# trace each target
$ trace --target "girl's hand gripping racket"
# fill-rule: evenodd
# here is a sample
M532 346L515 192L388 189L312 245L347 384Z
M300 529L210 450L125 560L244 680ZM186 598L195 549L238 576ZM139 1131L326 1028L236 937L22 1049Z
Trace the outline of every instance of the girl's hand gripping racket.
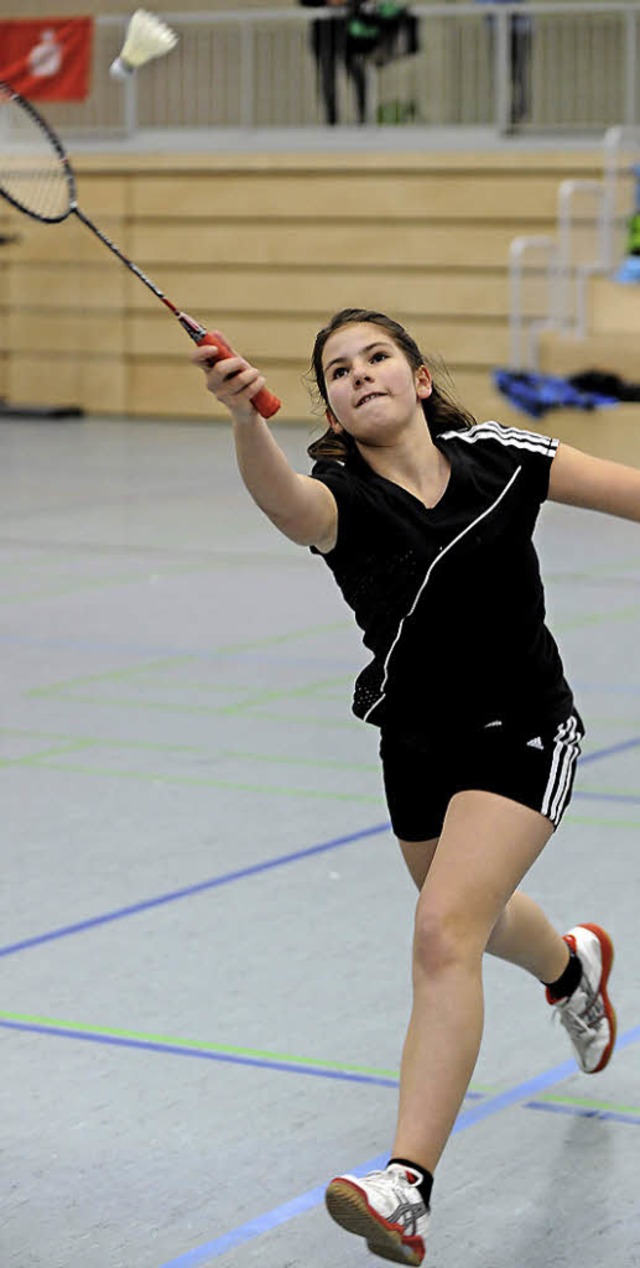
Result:
M236 355L218 331L212 332L208 331L187 314L183 312L178 312L172 305L168 304L177 317L183 327L198 346L212 345L216 347L216 353L212 354L209 359L212 365L219 361ZM253 405L262 418L268 419L277 413L281 406L280 399L263 386L252 398ZM167 299L162 295L163 302L168 303Z
M0 131L3 141L0 157L0 193L13 207L43 223L60 223L73 214L173 313L197 345L210 344L217 346L211 362L234 355L224 340L210 332L172 303L155 284L79 207L77 202L75 174L60 138L37 110L8 84L0 81ZM265 387L253 397L253 404L263 418L268 419L279 410L282 402Z

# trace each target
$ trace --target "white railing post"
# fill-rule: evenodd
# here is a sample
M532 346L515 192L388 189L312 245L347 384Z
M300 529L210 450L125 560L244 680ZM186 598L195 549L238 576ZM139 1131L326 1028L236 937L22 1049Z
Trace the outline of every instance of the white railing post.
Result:
M136 74L132 74L127 79L123 85L124 95L124 129L125 133L128 137L132 137L137 130L138 124L138 83Z
M554 301L553 278L556 267L557 247L554 239L546 235L521 235L512 240L509 251L509 281L510 293L509 322L510 368L515 371L533 368L534 352L531 338L534 328L547 326L553 323L553 305ZM525 327L524 300L524 259L528 251L542 251L547 256L546 269L547 292L546 299L547 312L541 318L527 322L526 357L523 350Z
M635 159L640 159L640 125L628 127L618 126L608 129L604 138L604 183L605 191L603 217L603 270L609 274L614 274L620 262L617 253L616 232L618 225L618 187L621 153L628 149Z
M571 238L571 215L570 204L574 183L573 179L560 182L558 194L557 229L558 251L554 283L555 309L555 318L560 333L566 333L568 326L568 316L570 281Z
M604 177L605 199L604 258L605 271L609 274L613 272L617 262L614 257L614 226L617 216L617 176L618 152L621 140L622 131L621 127L614 127L607 130L604 140Z
M580 304L584 305L585 290L578 282L579 274L586 269L589 273L604 271L606 246L604 225L606 214L606 194L604 181L571 179L561 182L558 195L558 257L556 283L558 329L563 333L574 332L584 324L584 312L580 310ZM574 228L573 205L575 195L583 193L595 196L598 204L596 238L596 247L588 260L574 264L572 246Z

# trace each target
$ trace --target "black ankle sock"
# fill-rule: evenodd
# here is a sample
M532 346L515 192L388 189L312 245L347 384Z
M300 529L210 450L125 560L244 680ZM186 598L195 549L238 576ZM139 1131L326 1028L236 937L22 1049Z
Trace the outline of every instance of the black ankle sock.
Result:
M555 1000L563 999L571 995L579 984L582 974L582 966L579 957L569 946L570 960L562 975L554 983L543 983L547 988L551 997Z
M392 1157L387 1165L398 1164L410 1171L421 1177L421 1181L417 1186L423 1200L426 1208L430 1208L431 1193L433 1185L433 1174L421 1167L406 1158Z

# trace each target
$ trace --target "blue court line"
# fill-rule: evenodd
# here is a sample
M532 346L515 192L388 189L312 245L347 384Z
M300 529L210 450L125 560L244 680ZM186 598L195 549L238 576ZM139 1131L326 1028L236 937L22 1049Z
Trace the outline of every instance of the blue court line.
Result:
M530 1101L525 1103L525 1108L555 1113L575 1115L602 1121L611 1121L640 1126L640 1117L618 1111L580 1106L563 1105L547 1102Z
M95 928L214 888L337 848L355 841L391 830L391 824L387 821L368 828L228 873L94 917L0 947L0 958L37 946ZM640 746L640 736L581 756L579 764L596 761L622 751ZM595 794L577 792L576 796L595 797ZM613 800L613 796L603 795L602 800Z
M302 849L255 864L176 890L69 925L0 947L0 958L106 924L188 897L307 858L329 851L362 839L386 832L390 829L389 821Z
M640 746L640 737L636 737L611 746L584 754L579 758L579 765L582 765Z
M18 1020L0 1015L0 1028L82 1041L153 1052L164 1055L175 1055L257 1068L385 1087L398 1088L400 1078L327 1066L320 1063L316 1065L298 1060L264 1056L255 1056L237 1051L223 1051L203 1045L198 1047L166 1041L140 1038L128 1035L111 1034L107 1031L94 1031L79 1027L63 1026L42 1022ZM468 1091L465 1099L474 1101L483 1099L485 1093Z
M194 1268L243 1244L320 1205L324 1199L325 1184L317 1187L215 1239L162 1264L159 1268ZM481 1104L462 1110L455 1123L452 1134L456 1134L483 1121L504 1109L535 1097L539 1093L576 1073L576 1064L572 1059L500 1093L486 1098ZM353 1175L364 1175L369 1171L385 1168L389 1155L387 1151L350 1170ZM640 1025L627 1032L617 1040L618 1050L640 1040Z
M329 1079L397 1088L399 1079L332 1069L319 1064L315 1066L273 1059L253 1057L148 1040L136 1039L79 1029L71 1029L32 1022L19 1022L0 1018L0 1028L90 1042L112 1046L194 1058L229 1064L254 1067L283 1072L300 1074ZM472 1092L471 1098L475 1099L482 1094Z

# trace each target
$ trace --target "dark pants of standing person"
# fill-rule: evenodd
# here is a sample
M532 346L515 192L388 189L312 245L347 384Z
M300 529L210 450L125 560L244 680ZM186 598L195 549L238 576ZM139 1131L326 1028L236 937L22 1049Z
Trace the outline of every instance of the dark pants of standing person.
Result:
M330 126L338 123L337 77L339 66L344 65L355 92L358 123L363 125L367 120L367 81L365 56L353 50L348 39L346 20L342 16L314 22L311 31L311 45L318 72L319 85L326 121Z
M530 110L530 73L531 51L531 33L529 20L517 15L511 18L510 29L511 108L511 123L516 124L528 117Z

